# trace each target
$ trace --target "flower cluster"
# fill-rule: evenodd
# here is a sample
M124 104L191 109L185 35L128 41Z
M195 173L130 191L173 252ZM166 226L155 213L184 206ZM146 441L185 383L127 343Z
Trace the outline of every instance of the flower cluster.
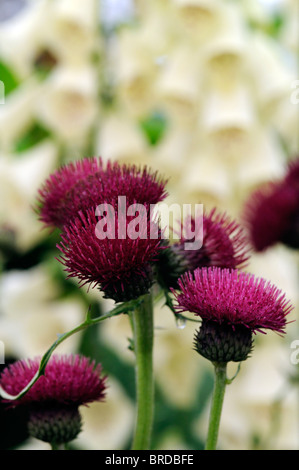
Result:
M71 277L78 277L82 285L88 283L99 287L107 298L112 298L117 302L130 300L148 292L153 282L152 266L162 247L161 238L161 231L157 229L157 238L150 237L150 227L156 224L149 209L166 197L165 182L156 172L152 172L147 168L138 168L134 165L121 165L117 162L104 164L101 158L87 158L62 167L49 177L39 192L39 211L41 220L48 226L59 227L62 231L62 240L58 247L62 253L60 260ZM132 214L127 217L129 206L138 208L140 204L145 208L146 217L141 220L129 237L130 222L134 222ZM107 223L102 232L97 234L98 224L102 222L104 213L107 217L103 220ZM126 204L120 209L118 204L120 195ZM123 217L122 234L117 230ZM101 204L103 211L97 216L96 211Z

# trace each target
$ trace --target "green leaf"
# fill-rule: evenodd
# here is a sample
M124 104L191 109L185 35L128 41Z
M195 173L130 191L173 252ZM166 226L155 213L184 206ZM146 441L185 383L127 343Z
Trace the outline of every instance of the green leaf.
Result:
M148 141L150 145L155 146L161 140L165 133L167 126L167 120L164 114L157 112L153 112L151 115L140 121L140 127Z
M36 145L45 139L51 136L51 134L49 130L45 128L39 123L33 123L31 127L15 142L15 147L14 149L16 153L21 153L27 150Z
M8 65L3 62L0 61L0 80L3 82L4 86L5 96L7 96L18 87L19 83L19 81L16 76L13 72L8 66Z

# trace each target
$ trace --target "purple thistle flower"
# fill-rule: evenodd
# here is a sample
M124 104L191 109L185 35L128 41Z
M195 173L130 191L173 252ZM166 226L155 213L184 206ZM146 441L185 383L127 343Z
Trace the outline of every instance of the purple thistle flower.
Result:
M280 290L269 282L261 278L257 278L251 274L236 270L223 269L212 267L208 268L197 269L192 273L185 273L178 281L180 291L173 291L177 302L175 308L178 313L188 311L200 316L202 320L202 326L196 337L196 349L202 355L215 362L239 361L246 359L252 347L251 334L269 329L283 334L286 324L286 317L293 308Z
M249 248L247 238L243 229L236 221L231 219L226 214L218 213L215 207L211 212L203 215L203 236L202 247L197 250L184 250L184 244L191 240L186 237L182 237L179 244L176 245L176 248L187 261L188 270L195 270L196 268L216 266L217 267L234 269L244 267L249 259ZM192 218L189 228L186 223L183 232L189 233L193 233L196 226L196 221Z
M161 253L161 262L159 266L159 270L161 282L170 287L177 287L177 281L180 275L187 271L193 271L198 268L215 266L216 267L232 269L245 267L248 261L250 248L248 238L243 227L234 220L230 219L226 214L220 213L214 208L208 213L203 213L202 228L202 244L200 248L189 250L185 249L185 243L195 242L194 232L201 222L191 218L185 221L181 228L182 235L180 241L170 245L168 249Z
M295 160L289 164L285 177L279 181L271 182L265 184L254 191L245 203L243 216L244 224L247 228L251 243L255 251L261 252L278 243L282 243L292 248L299 249L299 160Z
M54 355L50 359L45 369L45 373L38 379L24 396L10 403L12 407L26 406L28 410L28 431L31 436L54 445L66 443L76 438L81 430L81 416L78 409L80 405L86 405L92 402L104 400L106 389L106 377L101 377L102 367L84 356L75 355L59 356ZM17 361L4 369L0 377L1 387L8 393L12 395L18 395L28 384L39 369L40 358Z
M134 165L122 165L117 162L108 162L105 166L101 158L85 158L62 166L49 177L38 192L37 209L41 221L48 227L57 227L61 229L72 221L80 211L84 212L91 208L95 209L98 205L107 201L115 205L119 196L126 196L128 204L138 203L147 205L154 204L164 199L167 195L165 188L166 181L159 178L157 172L151 172L147 167L141 168Z
M188 311L193 312L203 319L215 321L219 323L225 322L232 325L242 324L254 332L268 329L283 333L286 323L286 316L292 309L282 292L268 281L262 278L256 278L254 275L237 270L214 268L197 269L193 273L186 273L178 280L180 292L174 293L178 303L177 312Z
M287 166L287 169L285 177L285 181L296 185L299 186L299 154L298 156L289 162Z
M119 218L115 212L115 219L107 225L107 232L102 240L97 232L97 218L92 209L85 214L80 213L78 217L67 227L62 235L62 242L57 246L63 254L59 260L65 267L65 271L69 273L67 277L78 277L81 286L88 284L99 287L104 293L106 298L111 298L118 302L131 300L147 293L153 282L153 264L162 248L161 238L154 238L150 236L150 226L153 222L148 219L141 221L137 237L132 237L125 233L120 238L117 229ZM125 223L125 230L129 229L130 218Z
M43 374L22 398L10 403L14 406L37 403L53 403L78 406L85 405L94 401L101 401L105 398L106 382L106 378L101 378L102 366L98 364L86 357L78 355L53 355L46 366L44 376ZM26 387L39 369L40 362L40 358L33 358L35 359L20 360L6 367L1 374L0 379L1 387L8 393L12 395L17 395Z

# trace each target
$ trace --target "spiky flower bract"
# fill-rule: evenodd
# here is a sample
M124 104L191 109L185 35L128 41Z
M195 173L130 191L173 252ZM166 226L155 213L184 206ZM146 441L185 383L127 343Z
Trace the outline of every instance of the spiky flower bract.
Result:
M80 285L90 284L97 287L104 292L104 296L119 302L135 299L147 293L153 282L153 264L163 246L160 237L151 237L150 228L152 221L146 218L140 221L138 231L129 235L130 223L134 223L134 219L130 218L123 221L124 225L120 224L119 215L113 211L113 218L107 220L107 233L97 229L99 221L93 211L89 211L85 214L81 213L66 229L62 236L62 241L58 246L62 254L59 260L65 267L65 271L69 273L67 277L77 277L80 281ZM120 225L124 231L119 232Z
M264 330L271 330L284 334L286 323L286 317L292 309L284 294L274 285L262 278L256 278L254 275L237 270L224 269L212 267L208 268L196 269L193 273L189 272L184 274L178 281L180 290L174 293L177 303L175 308L178 313L188 311L202 318L202 328L206 329L206 334L196 338L201 340L197 344L197 350L202 352L205 357L207 346L204 342L208 341L211 354L208 358L217 362L221 356L222 361L245 360L251 349L251 343L248 337L248 333L264 332ZM247 350L240 355L240 349L246 338ZM244 341L240 340L240 336L244 337Z
M157 172L153 172L148 168L108 161L105 165L101 158L92 157L69 163L63 166L53 173L49 177L40 189L38 194L37 209L41 221L48 227L57 227L61 229L67 225L81 212L85 212L90 209L95 209L98 205L108 201L115 206L118 201L118 196L126 196L128 204L136 203L150 205L162 201L167 195L165 188L166 181L159 177Z
M92 402L104 400L106 391L106 377L101 377L102 366L83 356L77 355L68 355L62 356L54 355L49 360L44 373L21 398L10 402L10 406L27 406L29 412L28 431L31 436L54 445L66 443L76 438L81 430L81 416L79 410L79 405L86 405ZM8 394L17 396L29 383L39 369L40 358L16 361L4 369L0 377L1 386Z

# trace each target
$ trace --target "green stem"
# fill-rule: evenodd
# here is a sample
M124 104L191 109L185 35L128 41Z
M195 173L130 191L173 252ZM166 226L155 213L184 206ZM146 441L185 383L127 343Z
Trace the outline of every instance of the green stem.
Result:
M221 416L224 397L227 380L226 372L227 368L227 363L214 363L215 378L214 389L213 393L209 424L208 433L206 444L206 450L216 450L220 421Z
M153 370L153 309L152 294L147 294L142 298L142 302L130 313L132 324L134 339L134 349L136 361L135 365L136 381L136 392L137 410L135 430L132 447L133 450L147 450L150 448L153 419L154 401Z
M60 447L57 443L53 442L51 444L50 442L51 450L57 451L55 450L62 450L61 445Z

